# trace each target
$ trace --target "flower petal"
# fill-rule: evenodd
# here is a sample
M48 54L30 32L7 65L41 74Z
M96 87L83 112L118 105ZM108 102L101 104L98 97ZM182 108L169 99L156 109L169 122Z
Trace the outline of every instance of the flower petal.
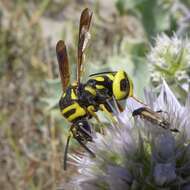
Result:
M162 109L166 109L163 111L170 109L174 114L174 112L179 111L181 110L181 106L179 102L165 81L164 79L163 82L160 95L159 96L155 103L155 104L154 108L159 110L160 106L161 108Z
M165 164L156 164L156 166L154 168L153 174L155 183L159 186L164 186L162 185L167 184L175 180L177 176L176 175L175 170L175 166L173 164L169 163Z
M130 185L132 182L132 177L129 172L126 168L118 167L120 166L108 166L107 173L108 177L107 178L108 183L110 187L110 190L113 190L118 189L116 190L130 189Z
M169 133L163 133L155 138L154 142L153 155L155 159L156 162L164 162L173 161L175 157L175 140L171 134L171 133L167 132Z

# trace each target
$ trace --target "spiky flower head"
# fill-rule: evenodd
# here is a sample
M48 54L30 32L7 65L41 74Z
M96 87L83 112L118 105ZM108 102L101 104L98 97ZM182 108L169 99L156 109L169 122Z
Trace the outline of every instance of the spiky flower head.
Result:
M128 110L124 111L122 114L118 114L118 123L113 125L106 129L106 135L97 134L94 142L87 145L93 150L96 155L96 158L91 158L86 152L82 155L69 155L78 169L78 174L71 182L73 189L80 190L125 190L130 189L134 190L145 189L143 190L168 189L176 190L178 189L185 190L190 189L190 111L190 95L185 105L180 104L164 81L161 92L157 99L153 92L146 91L145 95L148 103L152 109L156 110L161 109L166 112L171 128L176 128L181 132L177 133L173 133L169 130L164 129L148 121L137 118L133 120Z
M172 90L175 90L178 94L182 98L186 97L190 84L190 42L188 38L181 38L176 36L175 33L172 37L168 37L166 34L162 34L157 36L155 40L155 44L151 49L150 53L148 55L148 62L150 63L151 73L151 80L153 84L153 85L158 86L157 85L161 84L161 81L163 77L172 88Z

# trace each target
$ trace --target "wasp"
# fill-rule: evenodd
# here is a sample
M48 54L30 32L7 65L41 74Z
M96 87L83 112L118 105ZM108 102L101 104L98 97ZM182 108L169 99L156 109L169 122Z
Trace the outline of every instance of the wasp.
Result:
M59 102L59 106L62 114L71 124L69 131L65 148L64 157L64 169L66 170L67 155L69 144L71 137L77 140L82 147L86 150L95 158L95 155L86 145L87 142L92 141L92 128L88 122L89 118L93 117L99 121L96 113L99 109L108 113L113 112L108 102L109 99L114 98L122 112L122 108L119 105L118 101L125 99L129 97L133 97L133 84L127 75L126 71L109 72L99 73L93 74L89 76L89 80L85 83L81 83L81 78L82 68L84 61L85 51L89 38L89 32L92 16L92 12L87 8L82 11L80 19L79 30L78 44L77 59L77 67L76 82L70 83L70 75L69 62L67 54L67 49L64 41L61 40L57 42L56 51L62 87L63 92Z
M68 134L64 155L64 170L66 170L67 155L69 144L71 137L77 140L83 148L87 150L94 158L95 154L86 146L86 142L92 141L92 132L91 127L87 120L89 118L93 116L93 111L97 111L97 104L95 100L96 98L96 90L86 84L82 84L80 81L80 77L82 70L82 66L84 58L84 52L86 48L89 37L89 30L92 16L92 12L87 8L82 11L80 19L79 32L78 48L77 61L77 81L73 83L70 83L70 75L69 62L65 42L61 40L57 42L56 49L57 58L58 62L61 81L63 93L59 102L59 106L62 114L71 124L69 131L69 136Z
M60 109L62 114L71 124L69 131L65 148L64 157L64 168L66 171L67 165L66 166L67 159L67 155L69 144L71 137L77 140L82 147L89 152L91 156L95 157L95 155L86 145L87 142L92 141L92 128L88 122L88 118L94 117L100 122L95 112L97 112L102 105L106 109L104 110L111 109L106 101L105 101L105 95L101 94L97 89L87 83L81 83L81 76L84 59L85 54L84 53L87 46L87 43L89 39L89 30L91 22L92 16L92 12L87 8L82 11L80 19L79 30L78 50L77 55L77 71L76 82L70 83L70 75L69 62L67 54L67 49L64 41L61 40L57 42L56 49L57 58L58 62L61 81L63 93L60 99L59 104Z
M179 132L179 130L177 129L171 129L170 126L170 121L169 123L168 119L164 118L161 114L163 112L162 110L156 111L156 112L151 109L147 107L141 107L133 111L132 115L133 117L140 116L140 118L144 119L154 124L158 125L163 128L166 129L168 129L173 132Z

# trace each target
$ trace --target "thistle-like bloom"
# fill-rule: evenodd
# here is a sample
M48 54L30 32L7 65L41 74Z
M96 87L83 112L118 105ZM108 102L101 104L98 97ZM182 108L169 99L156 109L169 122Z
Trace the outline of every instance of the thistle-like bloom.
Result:
M161 34L163 35L159 35L155 40L155 44L154 47L152 47L150 52L148 56L148 62L150 63L151 73L151 79L152 83L156 86L160 84L163 77L167 82L170 86L171 86L174 91L178 93L181 98L183 98L186 96L190 86L190 40L187 38L184 39L176 36L175 34L171 38L164 34Z
M118 123L106 128L106 135L97 134L94 142L87 145L92 149L96 155L96 158L91 158L86 152L82 155L68 155L72 161L78 168L78 174L71 182L74 190L125 190L129 189L136 190L152 190L159 189L186 190L190 189L190 95L188 98L185 105L181 105L176 98L165 82L163 82L161 93L157 99L153 92L145 91L146 100L148 105L154 110L161 110L165 113L170 124L170 128L178 129L181 132L175 133L170 131L148 121L137 117L135 119L131 117L131 113L127 109L122 114L118 114Z

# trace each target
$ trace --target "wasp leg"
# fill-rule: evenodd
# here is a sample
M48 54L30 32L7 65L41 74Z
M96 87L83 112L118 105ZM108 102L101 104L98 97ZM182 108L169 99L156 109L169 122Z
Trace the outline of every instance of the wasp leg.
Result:
M113 95L111 98L107 99L106 100L107 105L109 106L112 111L112 112L117 114L124 111L124 109L123 108L115 98Z
M70 130L68 135L66 144L64 154L64 170L68 169L67 168L67 157L69 144L70 140L73 135L71 131Z
M114 124L115 122L116 124L116 121L112 114L108 111L104 104L100 104L100 106L99 106L101 110L105 112Z
M96 157L95 153L90 150L79 138L75 137L74 137L85 150L94 158Z
M104 126L100 120L99 120L98 116L95 112L94 108L90 106L87 108L87 109L90 115L94 117L98 123L102 125L100 128L100 132L103 136L105 133L105 132L103 128L104 128Z

